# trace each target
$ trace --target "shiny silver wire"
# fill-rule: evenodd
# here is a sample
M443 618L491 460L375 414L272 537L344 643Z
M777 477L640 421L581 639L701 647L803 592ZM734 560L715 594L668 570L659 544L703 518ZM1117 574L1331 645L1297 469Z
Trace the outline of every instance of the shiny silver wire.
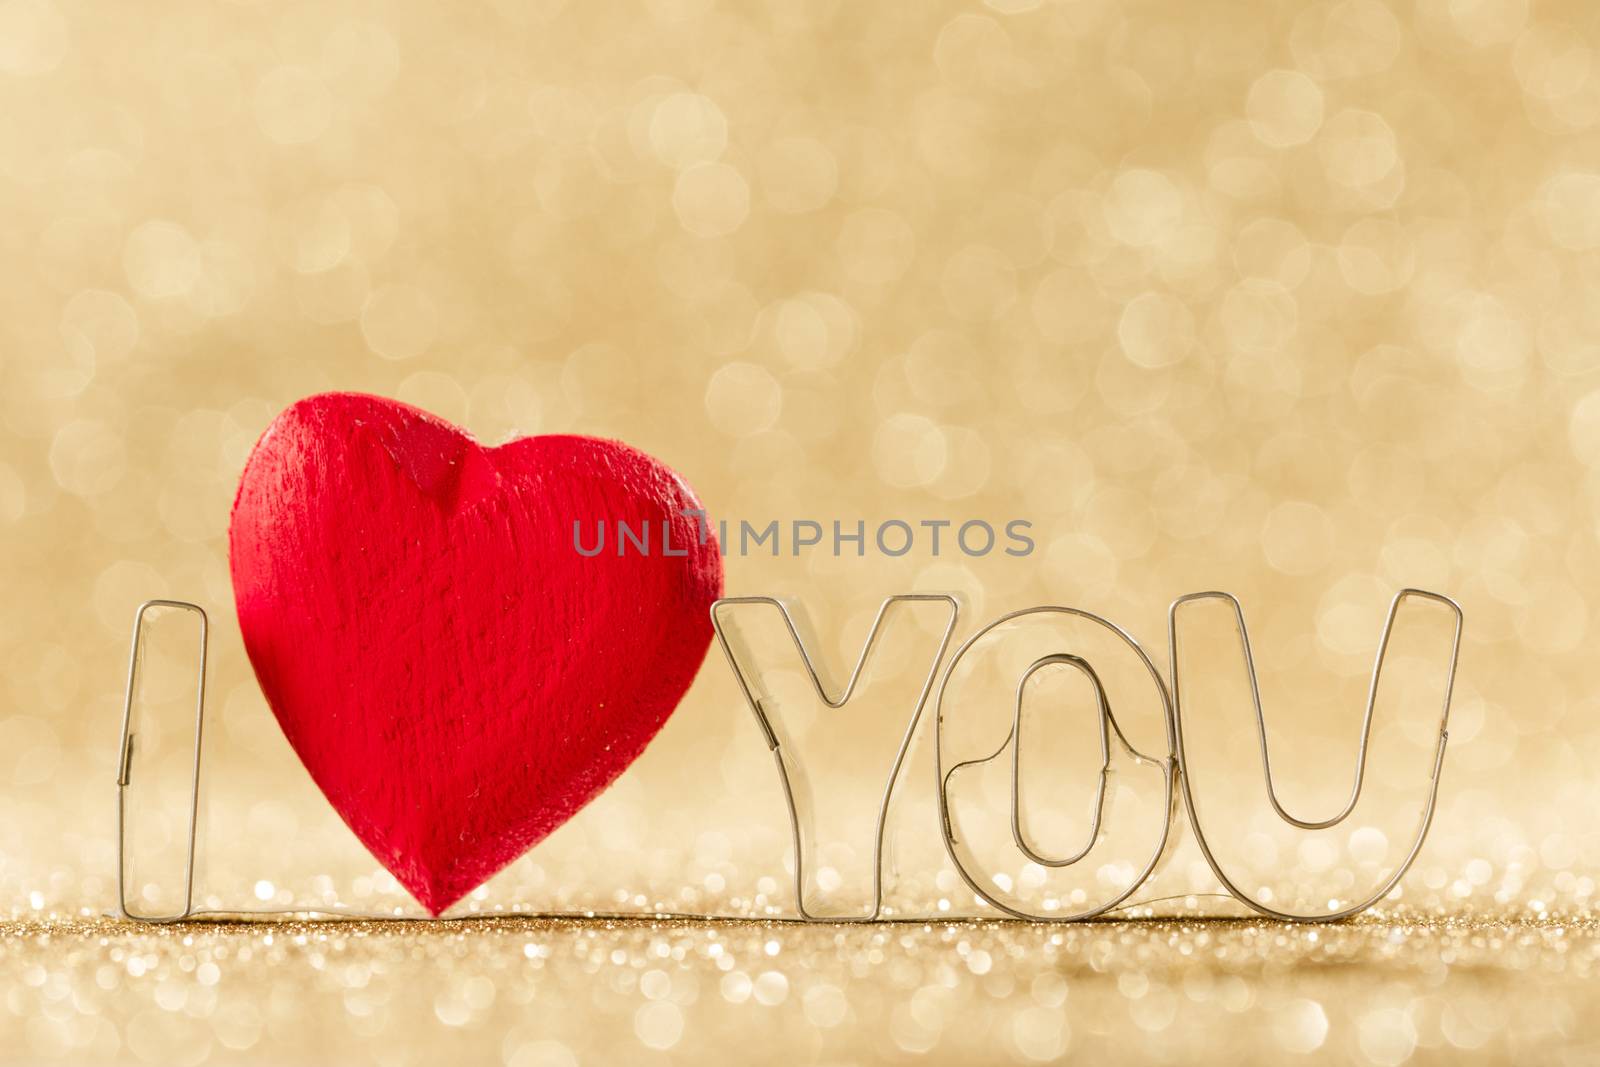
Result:
M1084 619L1110 631L1134 652L1149 673L1158 695L1170 753L1174 745L1173 724L1165 681L1145 651L1130 634L1104 617L1074 607L1042 606L1009 612L977 631L958 648L947 667L935 703L935 755L941 836L947 853L966 885L979 897L1008 916L1024 920L1062 922L1086 920L1121 909L1130 896L1151 876L1165 853L1176 808L1175 780L1178 765L1175 757L1158 758L1146 755L1130 743L1115 717L1098 674L1083 657L1059 652L1039 658L1025 671L1017 687L1010 731L991 755L956 763L945 770L943 736L943 706L946 689L960 662L979 640L1001 625L1030 615L1057 614ZM1009 747L1012 751L1011 813L1010 818L1014 843L1033 862L1052 868L1070 867L1089 854L1100 835L1110 761L1109 736L1113 731L1124 751L1136 762L1161 769L1165 793L1161 834L1147 863L1127 887L1109 900L1076 913L1044 915L1024 911L1000 901L968 869L959 854L949 804L949 786L957 772L998 759ZM1021 715L1028 682L1039 670L1060 663L1085 673L1096 693L1102 759L1088 843L1078 852L1064 857L1044 857L1026 841L1020 809L1020 783Z
M1219 591L1197 592L1176 599L1168 609L1168 629L1172 728L1185 808L1197 842L1214 874L1231 895L1260 914L1280 920L1300 922L1330 922L1357 915L1388 895L1413 865L1426 839L1435 811L1448 736L1448 719L1464 621L1461 606L1446 595L1405 587L1392 599L1377 651L1368 691L1358 750L1354 782L1347 804L1331 818L1307 820L1291 815L1281 804L1274 786L1266 726L1252 650L1241 605L1233 595ZM1231 606L1240 638L1251 695L1268 798L1276 814L1287 823L1301 829L1320 830L1338 826L1354 811L1362 792L1375 703L1392 632L1400 606L1412 596L1444 605L1454 616L1452 644L1429 789L1415 838L1406 856L1386 881L1363 901L1324 914L1295 914L1268 906L1246 893L1227 875L1209 844L1193 798L1192 781L1184 744L1177 622L1179 607L1203 599L1222 599Z
M1172 900L1219 896L1213 893L1180 894L1132 902L1127 900L1151 876L1165 854L1181 790L1182 802L1210 868L1231 897L1269 918L1293 922L1330 922L1359 913L1389 894L1415 862L1433 820L1448 736L1447 725L1464 621L1460 605L1444 595L1407 587L1393 598L1379 643L1367 699L1353 787L1344 809L1328 819L1300 819L1284 809L1275 790L1258 681L1242 608L1233 595L1215 591L1190 594L1174 600L1167 613L1171 687L1140 644L1116 623L1080 608L1050 606L1019 609L994 620L963 642L945 668L935 701L935 760L940 827L945 850L965 883L981 899L1012 920L1058 922L1080 921ZM724 598L711 605L711 623L740 688L774 757L785 797L795 849L796 918L675 912L547 911L503 908L448 917L454 919L500 917L616 920L661 919L847 923L952 921L976 917L947 914L882 918L884 834L890 799L959 618L956 598L941 594L901 594L884 599L847 683L836 697L830 696L785 603L770 596ZM1284 822L1306 830L1328 829L1346 820L1360 799L1377 692L1399 607L1412 596L1442 604L1454 614L1452 645L1430 787L1416 837L1403 862L1375 892L1361 902L1325 914L1301 915L1275 909L1250 897L1225 873L1204 832L1192 792L1184 742L1176 617L1182 605L1202 599L1225 599L1234 611L1250 686L1269 801ZM950 615L885 784L875 827L873 909L867 916L818 916L805 908L803 840L794 792L778 735L731 649L719 610L735 604L761 604L778 608L818 697L831 708L840 708L851 698L893 603L937 600L950 606ZM150 923L315 915L337 920L445 921L395 910L375 911L336 905L230 908L193 906L209 633L209 619L199 604L159 598L142 603L135 613L117 764L117 829L118 911L124 919ZM1035 915L997 900L967 869L957 851L948 793L957 771L995 760L1011 747L1011 822L1014 844L1034 863L1059 869L1086 858L1101 834L1112 734L1131 759L1162 770L1166 796L1164 828L1150 859L1128 886L1109 901L1074 914ZM147 613L158 607L194 613L199 623L194 742L182 910L168 915L140 915L128 909L126 792L132 781L137 746L132 724ZM1150 674L1162 704L1169 753L1164 759L1145 755L1129 742L1116 718L1098 674L1086 659L1069 653L1049 654L1032 663L1018 683L1010 730L994 754L944 767L943 708L946 689L960 661L980 639L1001 625L1027 615L1054 613L1083 619L1110 631L1134 652ZM1081 671L1094 687L1102 758L1088 843L1071 855L1048 857L1028 840L1020 810L1021 715L1028 684L1039 671L1056 664Z
M193 898L205 695L209 621L205 611L196 604L176 600L155 599L146 601L137 608L134 619L119 747L117 786L117 822L116 845L118 907L122 917L150 922L175 922L194 915ZM167 916L137 915L129 910L126 879L126 791L131 783L135 751L135 734L132 729L132 716L138 677L145 617L154 608L178 610L194 614L200 624L196 682L195 730L182 911Z
M1111 754L1109 742L1110 725L1114 722L1102 681L1087 660L1075 655L1060 653L1040 657L1022 675L1017 688L1011 736L1017 740L1012 746L1011 821L1013 837L1019 849L1032 861L1042 866L1058 868L1072 865L1083 859L1092 848L1099 835L1104 812L1105 795L1111 768ZM1098 736L1101 759L1087 841L1081 849L1065 857L1049 858L1036 851L1027 840L1021 817L1021 787L1022 715L1026 685L1038 671L1053 665L1070 666L1086 676L1094 689L1097 705ZM1116 733L1125 750L1134 754L1118 726Z
M723 597L712 604L710 614L714 632L742 693L761 730L775 762L788 813L794 852L794 881L797 911L804 921L869 922L880 919L883 903L884 835L892 794L959 618L959 602L949 594L897 594L882 601L861 652L843 688L837 696L830 696L786 603L772 596ZM850 700L879 636L886 614L892 605L930 601L948 605L949 616L886 780L878 809L874 839L872 908L865 916L827 916L814 914L806 907L804 835L790 773L779 737L738 662L725 631L723 611L735 605L764 605L778 609L818 698L831 709L840 709Z

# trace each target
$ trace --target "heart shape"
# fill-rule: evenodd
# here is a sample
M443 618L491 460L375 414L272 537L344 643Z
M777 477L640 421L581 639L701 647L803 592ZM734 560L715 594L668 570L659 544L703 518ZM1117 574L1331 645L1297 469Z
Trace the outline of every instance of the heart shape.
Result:
M538 436L487 449L445 421L398 402L359 394L324 394L299 401L277 417L254 448L242 476L229 528L232 578L243 641L263 692L290 743L331 804L373 855L435 916L571 818L634 761L663 725L693 680L710 641L709 606L722 592L722 563L716 543L689 510L701 507L689 487L664 464L622 443L577 436ZM587 552L604 523L605 550L589 557L576 549L575 521ZM636 535L624 542L619 521Z

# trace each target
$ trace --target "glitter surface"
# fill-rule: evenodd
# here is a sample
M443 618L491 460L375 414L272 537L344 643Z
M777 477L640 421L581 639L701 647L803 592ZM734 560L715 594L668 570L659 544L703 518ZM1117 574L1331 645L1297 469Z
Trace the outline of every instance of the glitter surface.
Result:
M519 1067L718 1053L828 1063L919 1057L1277 1062L1303 1052L1376 1063L1592 1060L1592 917L1600 868L1593 647L1600 610L1600 28L1582 0L1394 0L738 4L653 0L621 10L549 0L378 7L369 3L99 5L0 0L0 588L0 915L6 926L0 1057L28 1062L103 1060L438 1060L444 1038ZM1378 919L1330 929L1249 924L832 928L475 922L459 927L132 927L83 919L116 907L115 742L133 607L158 595L200 602L214 622L195 903L202 907L413 907L328 809L286 746L250 674L232 617L224 529L243 458L276 410L326 388L374 391L425 407L495 444L516 433L575 432L626 439L684 472L715 517L755 522L1030 521L1034 553L755 553L728 559L729 593L803 596L829 664L853 663L881 597L914 590L965 596L958 642L1001 613L1035 604L1078 605L1114 618L1165 664L1165 605L1199 588L1237 593L1249 616L1283 805L1306 818L1337 812L1349 793L1366 684L1388 597L1408 584L1452 594L1467 615L1439 807L1427 846ZM792 915L788 826L770 755L725 665L713 658L657 741L614 789L461 905L465 915L507 909ZM1210 614L1186 633L1201 811L1227 867L1249 891L1310 909L1358 898L1406 853L1437 735L1437 634L1426 616L1405 619L1375 728L1366 792L1350 820L1327 832L1290 831L1268 807L1228 620ZM810 891L836 911L860 911L869 886L874 813L919 674L912 620L846 713L829 715L754 620L751 638L816 809ZM129 905L158 912L180 903L192 733L192 633L153 634L129 800ZM1161 798L1138 769L1115 764L1107 853L1070 872L979 849L984 876L1041 910L1105 899L1146 851ZM889 913L946 916L979 910L939 845L925 722L889 816ZM1030 724L1029 833L1051 850L1081 839L1095 766L1086 716ZM1140 749L1164 750L1158 704L1117 651L1067 629L1038 640L1091 657ZM1135 899L1216 893L1218 884L1181 820L1167 861ZM979 752L1008 719L977 690L948 709L953 744ZM1003 841L1003 775L964 786L977 842ZM1015 678L1009 663L974 674L975 687ZM1239 912L1203 895L1187 911Z
M814 926L749 922L473 920L432 924L381 922L191 923L152 928L96 918L23 921L0 926L0 962L16 977L6 1001L37 1056L167 1063L302 1061L393 1064L437 1062L440 1048L456 1060L524 1065L722 1060L772 1064L858 1062L1036 1063L1083 1057L1110 1062L1197 1063L1284 1062L1309 1053L1332 1062L1407 1063L1582 1062L1600 1045L1594 977L1600 969L1600 930L1592 920L1375 915L1332 928L1233 920L1100 922L1073 925L979 922Z

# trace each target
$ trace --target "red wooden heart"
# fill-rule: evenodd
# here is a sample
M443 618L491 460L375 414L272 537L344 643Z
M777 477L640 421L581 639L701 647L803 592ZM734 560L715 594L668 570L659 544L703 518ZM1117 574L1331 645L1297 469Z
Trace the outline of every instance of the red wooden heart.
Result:
M710 640L709 606L721 591L722 565L714 538L701 543L696 497L671 469L625 444L576 436L541 436L486 449L443 420L394 401L356 394L326 394L300 401L278 416L254 448L242 477L230 524L230 561L240 627L259 683L289 741L326 797L362 842L431 913L438 914L566 821L630 765L665 722L696 674ZM573 546L576 520L587 551L605 524L605 551L586 557ZM617 535L620 520L639 538L648 527L648 555Z

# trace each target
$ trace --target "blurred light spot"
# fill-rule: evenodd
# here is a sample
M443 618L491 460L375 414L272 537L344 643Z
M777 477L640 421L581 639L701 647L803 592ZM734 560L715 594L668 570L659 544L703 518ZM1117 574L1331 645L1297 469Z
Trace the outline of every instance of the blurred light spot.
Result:
M1298 286L1306 278L1311 266L1311 254L1309 245L1299 228L1287 221L1270 217L1256 219L1240 228L1232 246L1233 263L1241 275L1276 281L1287 288Z
M724 975L719 984L721 994L724 1000L732 1004L742 1004L748 1001L752 992L753 984L748 975L742 971L733 971Z
M1583 251L1600 247L1600 174L1584 172L1566 172L1546 180L1540 192L1545 226L1550 239L1565 248Z
M897 280L906 272L915 257L916 239L914 231L899 215L882 208L868 208L854 213L846 219L837 241L837 251L844 270L854 279L869 284L886 284Z
M1190 354L1194 344L1194 321L1192 313L1182 301L1170 294L1152 291L1137 295L1125 305L1116 330L1122 353L1134 364L1148 368L1164 367L1181 362Z
M945 438L947 462L942 472L930 487L935 496L948 500L961 499L975 495L989 483L991 468L991 453L984 435L977 431L964 427L947 427L942 431Z
M1335 653L1355 657L1369 657L1376 644L1383 620L1381 606L1392 593L1381 586L1374 576L1356 573L1347 575L1334 583L1324 595L1319 604L1317 620L1317 639L1324 647Z
M708 417L718 430L732 437L747 437L771 428L777 421L783 405L783 390L779 383L765 368L750 363L734 362L721 367L711 376L705 391L704 404Z
M809 292L781 302L777 307L772 327L777 346L788 362L797 367L816 370L834 366L856 349L860 324L854 309L842 299L827 293Z
M175 223L162 220L151 220L141 224L131 232L123 248L123 268L130 284L140 295L150 299L160 299L185 295L195 286L201 271L201 257L199 247L186 229Z
M1549 103L1568 99L1582 91L1589 79L1594 63L1594 51L1581 38L1559 24L1548 23L1531 27L1518 38L1512 53L1513 68L1523 91L1537 100Z
M365 264L352 257L347 257L334 267L316 274L295 274L293 281L294 301L299 312L312 322L327 325L353 321L359 316L370 295L370 276Z
M1377 1008L1361 1016L1358 1022L1358 1040L1362 1052L1379 1067L1396 1067L1408 1060L1416 1049L1417 1037L1415 1026L1407 1012L1397 1007Z
M1278 1043L1288 1052L1300 1054L1310 1054L1321 1048L1326 1040L1329 1028L1327 1016L1321 1004L1313 1000L1298 998L1284 1005L1274 1016L1272 1028Z
M1011 262L994 249L980 246L970 246L955 253L946 263L942 278L942 292L945 307L957 317L968 321L979 322L995 319L1005 312L1016 297L1016 271Z
M54 434L49 453L50 468L58 485L76 495L90 497L108 492L116 486L126 472L127 456L123 440L109 424L98 420L74 419L63 426Z
M1112 235L1125 244L1141 247L1159 244L1171 238L1176 231L1183 217L1183 199L1177 187L1167 176L1153 170L1136 169L1120 172L1113 181L1105 199L1104 208L1105 219Z
M1319 86L1310 78L1298 71L1276 70L1262 75L1253 83L1249 91L1246 108L1253 131L1265 144L1280 148L1303 144L1310 140L1321 126L1323 119L1323 94Z
M849 1003L845 995L837 986L824 982L820 982L809 987L803 996L803 1008L807 1021L819 1028L826 1029L841 1025L849 1016Z
M680 224L690 233L703 238L721 237L736 231L746 220L749 210L749 187L743 175L734 167L721 163L693 165L680 174L674 187L672 202Z
M69 41L66 23L54 5L46 0L8 0L0 5L0 72L11 75L36 76L50 72L60 65L67 51Z
M1357 78L1381 73L1393 64L1402 47L1402 29L1395 16L1381 0L1320 0L1301 10L1291 29L1290 44L1298 66L1319 80Z
M1410 282L1415 268L1416 249L1404 229L1391 219L1367 218L1354 223L1345 231L1337 250L1337 258L1341 274L1350 288L1368 295L1377 295L1394 291Z
M13 467L0 460L0 522L12 523L20 520L27 510L27 495L25 483Z
M333 98L324 82L308 70L290 66L281 66L271 71L260 80L254 93L254 112L258 127L273 142L285 146L307 143L321 136L331 127L333 112Z
M1288 345L1298 329L1298 304L1293 295L1275 282L1247 279L1230 288L1224 295L1219 313L1219 321L1229 344L1235 351L1251 354L1268 355L1279 353Z
M1586 639L1590 612L1584 594L1567 579L1538 581L1529 591L1527 601L1516 613L1516 632L1524 647L1539 649L1550 655L1558 655L1578 649Z
M506 1058L506 1067L580 1067L580 1061L568 1046L558 1041L547 1039L519 1042Z
M838 162L827 147L817 140L807 137L785 137L771 141L762 152L758 171L763 193L773 210L787 214L799 214L819 210L833 198L838 184Z
M903 488L928 486L944 472L948 458L948 447L945 435L938 425L923 416L907 413L893 414L880 423L874 434L872 446L873 465L880 478L888 484Z
M668 95L656 105L649 126L649 138L656 155L665 163L678 171L700 163L712 163L721 157L727 145L727 121L722 111L711 99L699 94L681 92Z
M644 1004L634 1014L634 1030L641 1043L650 1048L661 1050L670 1049L678 1043L684 1032L684 1022L681 1009L675 1004L663 1000Z
M1021 1009L1012 1017L1011 1038L1024 1059L1034 1062L1057 1062L1069 1048L1071 1032L1062 1009L1040 1006L1031 1006Z
M1268 562L1274 569L1296 576L1312 574L1326 566L1331 558L1334 545L1334 530L1331 522L1321 508L1306 502L1288 501L1278 505L1269 512L1262 528L1262 544Z
M1426 0L1420 7L1429 8L1446 16L1458 35L1466 42L1477 49L1514 40L1525 26L1529 8L1529 0Z
M99 289L83 289L74 294L63 307L60 319L60 333L70 345L86 345L92 353L96 364L106 366L119 362L130 353L139 340L140 330L137 314L127 300L117 293Z
M342 18L324 38L318 71L325 80L331 94L337 98L364 100L376 97L388 90L398 75L401 60L399 46L394 37L384 26L371 21Z
M757 976L753 984L753 995L757 1002L766 1006L777 1006L787 999L789 988L788 978L782 973L777 971L765 971Z
M376 355L389 360L407 360L420 355L432 346L437 329L437 314L433 303L426 293L411 285L396 284L385 286L371 294L363 304L360 320L362 334L368 346Z
M1318 140L1318 149L1325 172L1332 183L1354 189L1361 189L1373 186L1387 178L1401 162L1393 129L1382 116L1374 112L1346 108L1327 122Z
M1496 297L1480 296L1463 300L1456 335L1456 355L1463 379L1474 388L1486 393L1501 393L1520 388L1526 378L1533 345L1525 327Z
M1352 832L1349 841L1349 853L1356 862L1364 864L1377 864L1385 858L1389 845L1387 837L1382 830L1374 827L1360 827ZM1452 720L1451 727L1452 740L1456 740L1455 724Z
M1583 396L1573 407L1568 424L1569 439L1573 450L1578 459L1592 468L1600 469L1600 389Z
M319 273L335 267L351 250L352 234L350 221L335 198L330 196L315 196L296 201L284 214L284 230L288 246L286 258L290 266L303 273Z
M592 99L582 90L570 86L549 85L536 88L529 94L527 110L538 135L558 144L573 146L586 144L594 135L600 116Z
M54 726L46 719L31 716L14 715L0 718L0 757L9 767L7 778L14 788L35 788L48 783L59 768L61 749ZM47 662L54 660L58 673L71 685L65 697L70 701L78 676L63 651L56 647L41 650L41 659ZM41 693L30 699L38 711L68 712L65 700L53 699L50 694ZM13 678L13 692L22 689Z

